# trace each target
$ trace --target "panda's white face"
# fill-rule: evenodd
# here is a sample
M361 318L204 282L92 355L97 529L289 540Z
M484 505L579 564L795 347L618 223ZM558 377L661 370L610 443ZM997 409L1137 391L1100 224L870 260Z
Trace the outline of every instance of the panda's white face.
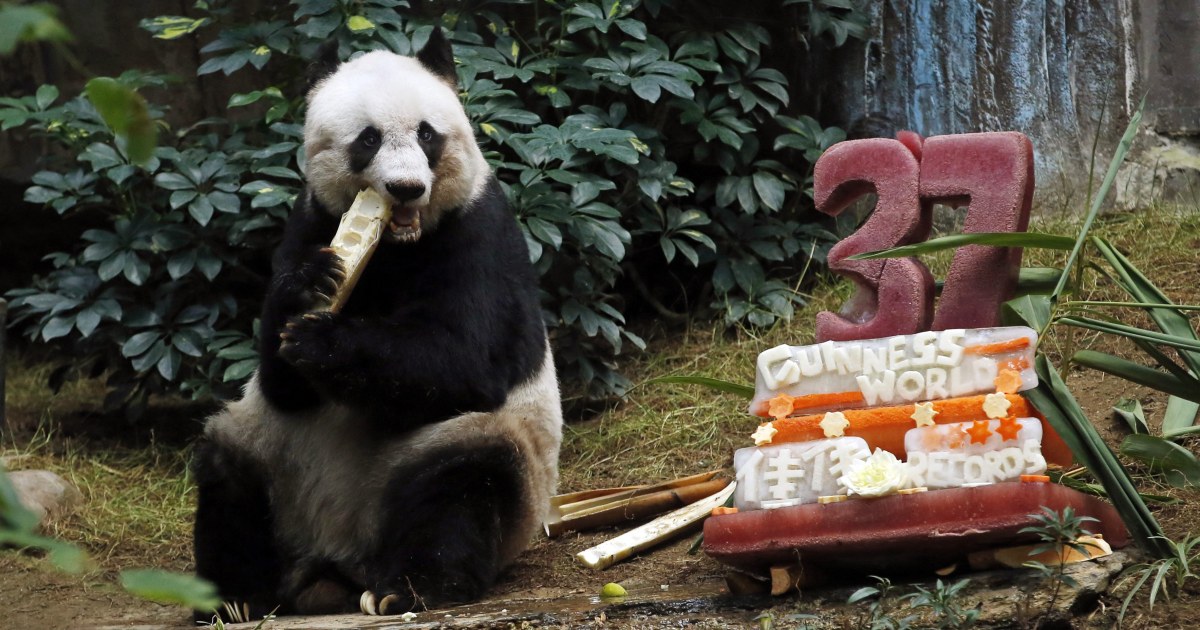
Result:
M344 214L360 190L369 186L393 203L393 218L385 239L410 243L435 226L443 212L463 205L482 191L490 170L475 142L473 132L454 89L415 59L377 50L342 64L332 75L320 81L309 94L305 134L308 184L318 199L335 215Z

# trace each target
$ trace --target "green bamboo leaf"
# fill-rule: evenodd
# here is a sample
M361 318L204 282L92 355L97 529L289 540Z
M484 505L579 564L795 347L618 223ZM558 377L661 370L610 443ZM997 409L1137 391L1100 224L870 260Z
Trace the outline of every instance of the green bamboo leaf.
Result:
M1103 321L1082 317L1063 317L1057 321L1064 324L1117 335L1131 339L1166 345L1182 350L1189 350L1200 351L1200 340L1193 339L1167 334L1150 331L1127 325Z
M182 605L195 610L214 611L220 603L216 588L212 583L195 576L150 569L136 569L121 571L121 585L127 591L145 599L161 603Z
M1006 323L1013 325L1026 325L1042 334L1048 326L1051 318L1051 307L1048 295L1031 294L1010 300L1001 306L1002 316Z
M1194 425L1197 415L1200 411L1200 402L1189 400L1175 396L1170 396L1162 422L1162 436L1171 438L1200 429Z
M1173 375L1111 355L1089 350L1081 350L1074 355L1071 360L1080 365L1114 375L1129 381L1189 400L1200 401L1200 380L1184 381Z
M1113 411L1128 424L1132 432L1143 434L1149 434L1149 431L1143 408L1139 400L1135 398L1121 398L1116 405L1113 406Z
M1164 473L1169 483L1176 487L1183 487L1200 485L1200 464L1195 455L1185 448L1166 439L1149 435L1130 435L1123 441L1120 450L1123 455L1147 464L1154 470Z
M1092 204L1082 226L1069 256L1063 267L1064 272L1052 294L1052 301L1056 301L1066 287L1067 283L1072 276L1071 272L1089 232L1114 181L1118 170L1130 149L1139 127L1145 103L1144 95L1138 107L1131 117L1124 133L1110 161L1108 169L1100 187L1092 200Z
M1106 259L1117 273L1117 281L1128 293L1141 303L1172 305L1171 300L1122 254L1108 242L1103 239L1097 238L1093 240L1097 249ZM1146 308L1148 314L1163 332L1177 337L1197 340L1197 336L1187 316L1182 311L1160 308ZM1183 351L1180 355L1193 373L1200 374L1200 353Z
M1054 367L1044 355L1039 355L1035 362L1035 369L1039 377L1039 387L1024 392L1079 459L1102 484L1135 541L1156 557L1168 557L1170 553L1163 531L1134 486L1128 473L1100 436Z
M1019 275L1016 290L1016 295L1029 294L1049 294L1058 281L1062 273L1060 269L1040 267L1024 267L1019 270Z
M1000 233L969 233L952 235L931 239L924 242L877 251L859 254L849 257L850 260L865 260L883 258L896 258L936 252L948 249L955 249L967 245L984 245L988 246L1034 248L1061 250L1069 250L1074 243L1073 239L1063 236L1031 232L1002 232Z
M683 375L681 376L673 376L661 377L648 380L646 384L652 385L665 384L681 384L700 385L714 390L739 396L748 400L754 396L754 388L749 386L707 377Z

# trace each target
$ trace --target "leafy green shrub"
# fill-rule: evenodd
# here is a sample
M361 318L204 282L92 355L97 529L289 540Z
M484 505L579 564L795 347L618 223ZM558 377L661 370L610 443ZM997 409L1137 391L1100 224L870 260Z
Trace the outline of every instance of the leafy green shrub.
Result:
M145 166L134 166L85 100L58 102L49 85L33 97L0 100L0 122L45 133L79 158L38 174L25 199L65 212L101 207L112 229L90 230L78 251L51 255L56 270L32 287L11 292L14 313L33 338L56 342L112 371L114 402L137 403L148 393L180 386L195 395L225 392L255 367L250 330L267 271L264 262L300 184L302 100L298 96L302 70L319 42L336 37L345 53L382 47L408 54L422 46L436 24L446 29L455 45L464 104L525 232L532 259L542 277L545 313L559 356L560 370L595 394L621 393L628 384L616 371L615 358L628 343L641 348L643 341L625 327L631 298L672 316L721 315L730 324L768 325L789 315L800 298L783 279L813 259L820 261L835 237L804 219L810 160L845 135L805 117L787 116L787 78L768 64L772 37L789 36L783 25L808 23L811 37L827 32L839 42L862 31L862 16L845 0L784 1L780 6L740 7L716 0L415 2L395 0L293 0L264 7L249 20L225 1L197 2L197 17L163 16L143 20L141 26L160 39L208 38L199 75L259 70L262 89L230 98L231 116L176 130ZM140 73L121 78L132 85L151 85L160 78Z

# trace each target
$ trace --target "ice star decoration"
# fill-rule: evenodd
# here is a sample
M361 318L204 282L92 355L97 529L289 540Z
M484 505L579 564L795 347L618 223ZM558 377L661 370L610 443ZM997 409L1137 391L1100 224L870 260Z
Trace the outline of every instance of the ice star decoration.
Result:
M794 404L795 398L786 394L781 394L768 401L768 414L772 417L779 419L784 418L791 414L794 409Z
M985 444L992 433L989 420L980 420L973 422L970 428L965 429L965 432L970 435L970 443Z
M1007 416L1001 419L998 428L994 431L1001 436L1003 441L1016 440L1021 427L1015 416Z
M844 436L844 429L850 424L843 413L839 412L827 412L819 424L824 432L825 437L830 438Z
M1000 392L987 395L982 406L983 410L988 418L1002 418L1008 416L1008 410L1011 405L1005 394Z
M926 427L935 425L933 417L939 413L935 410L932 402L915 403L915 409L910 417L915 421L917 427Z
M838 480L847 490L848 494L871 498L884 496L896 493L907 483L906 467L892 453L876 448L874 453L868 457L851 462L849 471Z
M778 430L774 428L770 421L759 426L751 436L756 446L761 446L769 444L772 442L774 435L778 433Z

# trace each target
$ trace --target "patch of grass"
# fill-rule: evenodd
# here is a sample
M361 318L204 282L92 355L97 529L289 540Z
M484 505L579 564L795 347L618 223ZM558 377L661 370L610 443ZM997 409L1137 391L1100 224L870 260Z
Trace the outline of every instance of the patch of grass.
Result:
M113 575L117 570L138 567L156 567L177 570L189 570L191 561L191 522L194 509L194 485L186 469L190 450L155 443L139 448L100 446L79 439L63 438L43 428L26 441L0 449L0 455L13 459L13 469L44 469L57 473L78 487L85 499L77 511L64 519L52 522L47 535L82 546L103 573Z
M23 351L10 347L7 352L6 397L7 429L33 427L54 422L68 415L97 413L101 407L106 391L103 379L80 379L65 383L56 394L47 385L50 375L58 367L58 362L37 358L33 352Z

